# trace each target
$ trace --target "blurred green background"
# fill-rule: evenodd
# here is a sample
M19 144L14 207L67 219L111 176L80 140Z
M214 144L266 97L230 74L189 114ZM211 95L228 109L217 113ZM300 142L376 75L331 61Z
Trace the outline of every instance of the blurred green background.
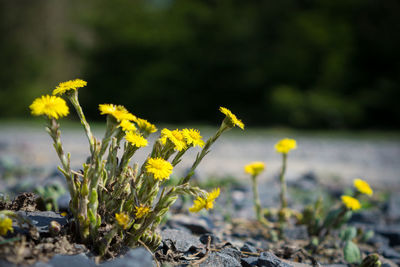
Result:
M67 0L0 0L0 118L24 118L29 116L29 105L35 97L51 92L59 82L81 77L88 82L88 87L81 89L80 97L86 112L92 120L100 119L97 108L98 103L124 104L132 113L155 122L174 123L214 123L220 120L217 110L219 106L227 106L249 126L281 126L316 129L400 129L400 111L398 104L400 97L400 2L396 0L302 0L297 1L189 0L98 0L87 1Z

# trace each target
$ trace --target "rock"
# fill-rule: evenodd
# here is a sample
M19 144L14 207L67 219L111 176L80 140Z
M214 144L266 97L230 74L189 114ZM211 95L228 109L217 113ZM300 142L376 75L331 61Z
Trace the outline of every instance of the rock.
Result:
M242 266L246 267L257 266L258 262L258 257L250 256L252 257L242 258L241 257L241 262Z
M366 243L375 246L380 247L385 246L389 246L389 239L379 234L375 233L374 234L374 235L366 241Z
M293 266L289 264L284 262L273 254L269 252L263 252L258 259L258 266L265 267L293 267Z
M400 220L400 195L398 194L391 194L389 200L387 204L386 211L388 219L395 222Z
M220 253L227 255L228 255L234 258L239 262L240 262L241 257L241 253L237 248L231 247L225 247L221 249Z
M151 254L144 248L143 247L139 247L139 248L129 250L125 255L119 258L100 264L100 266L107 267L136 267L149 266L153 266L153 258Z
M207 257L206 260L199 265L201 267L207 267L211 266L216 267L227 267L225 266L234 267L241 267L241 264L235 258L223 253L219 252L210 252Z
M256 253L257 253L257 249L253 246L247 242L246 242L241 249L241 251L245 252Z
M46 264L48 265L43 265L43 263L37 263L33 266L36 267L50 266L53 267L61 267L82 266L91 266L95 267L96 265L94 261L90 259L86 255L82 253L83 254L71 255L56 255Z
M212 232L211 230L214 226L211 220L205 217L194 217L181 214L177 214L179 215L175 215L168 221L168 225L172 228L178 228L178 229L182 227L189 229L193 234L208 234Z
M306 240L309 238L307 228L307 226L303 225L299 225L301 226L285 227L284 230L284 236L289 239L292 240Z
M175 246L178 251L182 252L186 252L192 248L193 247L197 248L199 247L203 247L204 245L200 242L199 238L196 237L187 232L181 230L171 229L166 229L161 232L162 240L165 241L170 240Z
M29 220L37 228L39 233L49 234L49 226L51 221L55 221L60 224L61 227L64 227L68 222L66 218L55 212L49 211L38 211L34 212L18 211L17 213L22 216ZM21 230L19 227L15 227L16 231Z
M386 225L384 226L379 226L375 227L374 231L379 234L389 239L389 242L390 246L396 246L400 245L400 225Z
M380 211L378 211L364 210L364 211L353 213L349 221L349 223L369 224L374 225L379 225L383 223L384 221L384 217Z
M384 246L379 249L379 255L380 253L383 257L394 260L392 259L400 260L400 253L398 252L394 249L388 246Z

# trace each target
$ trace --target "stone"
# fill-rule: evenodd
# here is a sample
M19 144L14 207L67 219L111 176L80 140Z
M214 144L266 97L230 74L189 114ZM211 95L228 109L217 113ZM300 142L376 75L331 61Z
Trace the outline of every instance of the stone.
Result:
M202 244L207 244L208 242L208 237L212 238L211 239L211 244L216 244L221 242L221 241L216 235L212 234L204 234L199 237L200 242L204 243Z
M183 227L188 229L194 234L209 234L213 231L210 230L214 227L211 220L205 217L197 217L189 216L181 214L178 214L169 219L168 224L171 228L179 228Z
M269 252L263 252L258 259L258 266L263 267L292 267L294 266L287 263L284 262L273 254Z
M295 226L288 228L290 227L285 227L283 232L285 237L291 240L308 240L309 237L308 234L307 226L303 225L299 225L301 226Z
M258 257L250 256L252 257L250 257L244 258L246 257L241 258L241 262L242 266L246 267L257 266L258 262Z
M396 246L400 245L400 225L386 225L384 226L378 226L374 228L375 233L379 234L389 239L389 242L390 246Z
M153 266L153 258L151 254L144 248L140 247L135 249L131 249L123 256L104 263L100 264L100 266L105 267L136 267L149 266Z
M186 252L192 248L193 247L197 248L205 246L200 242L199 238L196 237L187 232L181 230L171 229L166 229L161 232L162 240L165 241L170 240L175 246L178 251L182 252Z
M60 224L61 227L64 227L68 222L66 218L62 216L58 213L50 211L40 211L30 212L22 211L18 211L17 213L30 221L37 229L39 233L44 234L48 234L49 232L49 226L51 222L51 221L55 221ZM15 228L17 232L19 227L15 227Z
M239 262L240 262L241 256L241 252L237 249L233 247L225 247L221 249L220 252L222 254L228 255L234 258Z
M246 242L241 249L241 251L245 252L256 253L257 253L257 249L253 246L247 242Z
M241 264L233 257L229 256L229 255L218 252L210 252L207 257L205 261L200 264L199 267L207 267L211 266L216 267L227 267L225 266L234 267L241 267Z
M386 211L388 219L394 221L399 221L400 219L400 195L398 194L391 194L389 200L387 204Z
M82 254L72 255L56 255L46 264L48 265L42 265L44 264L39 262L34 265L34 267L50 266L48 267L61 267L82 266L88 267L92 266L95 267L96 265L94 261L88 258L86 254L80 253Z

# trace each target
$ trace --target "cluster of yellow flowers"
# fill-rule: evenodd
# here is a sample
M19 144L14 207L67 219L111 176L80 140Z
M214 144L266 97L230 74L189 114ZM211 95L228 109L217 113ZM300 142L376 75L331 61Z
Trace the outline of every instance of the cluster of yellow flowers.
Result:
M218 189L215 189L209 193L208 192L205 198L199 197L195 200L193 206L190 208L189 209L190 212L198 212L203 209L205 208L206 210L213 209L213 205L216 198L217 199L220 193L220 188L216 188Z
M355 211L361 209L361 204L357 198L351 196L343 195L342 197L341 195L342 202L346 208ZM367 182L363 180L358 178L359 179L355 179L353 183L355 187L359 193L364 194L370 196L374 193L370 186Z
M0 235L5 236L9 231L12 232L13 232L12 221L10 218L2 214L1 216L0 214Z

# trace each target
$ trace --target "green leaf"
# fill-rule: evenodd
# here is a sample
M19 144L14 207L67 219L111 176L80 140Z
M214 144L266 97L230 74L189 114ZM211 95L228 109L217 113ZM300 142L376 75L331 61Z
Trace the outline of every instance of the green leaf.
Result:
M367 233L366 231L362 237L362 241L365 242L366 242L374 236L374 231L372 230L368 230Z
M359 249L357 245L351 241L347 241L345 245L343 250L344 254L344 258L348 263L352 263L357 264L361 262L361 254Z
M356 237L357 233L357 229L355 227L351 226L344 229L340 232L340 238L344 241L350 241L354 238Z

